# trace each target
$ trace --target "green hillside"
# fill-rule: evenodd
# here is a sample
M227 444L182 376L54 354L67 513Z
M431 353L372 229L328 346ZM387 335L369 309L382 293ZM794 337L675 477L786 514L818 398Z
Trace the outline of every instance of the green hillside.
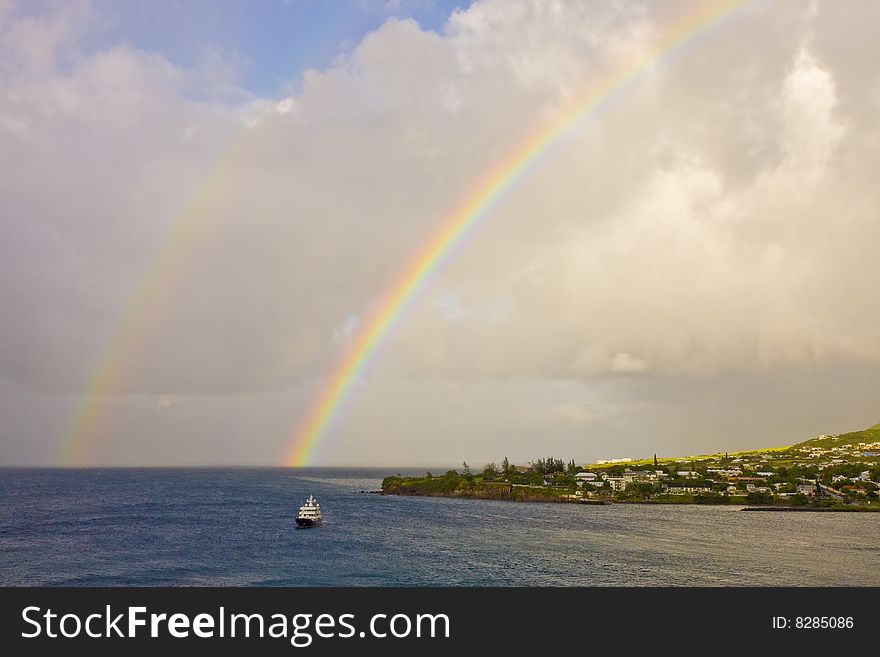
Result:
M828 447L847 445L856 445L860 443L871 443L880 441L880 423L863 430L831 436L823 436L811 439L799 444L795 446Z
M672 457L659 457L656 462L660 467L676 463L688 463L717 466L728 466L733 460L758 461L773 463L778 466L789 466L799 463L809 463L818 465L820 461L808 460L809 452L820 448L828 452L827 460L842 459L846 461L869 463L880 461L880 457L865 457L862 451L875 452L880 451L880 447L858 447L860 443L870 444L880 442L880 422L871 427L858 431L835 435L824 435L791 445L740 451ZM645 458L610 466L606 464L593 464L583 465L585 469L603 470L612 469L616 471L631 468L635 469L654 466L654 458Z
M505 456L501 468L490 462L481 472L472 473L466 462L462 473L452 469L439 477L427 472L424 477L385 477L381 492L391 495L415 495L527 501L592 503L627 502L669 504L743 504L791 509L880 511L880 423L867 429L833 436L825 435L789 446L673 458L656 456L637 460L628 459L582 465L556 458L539 459L522 466L511 465Z

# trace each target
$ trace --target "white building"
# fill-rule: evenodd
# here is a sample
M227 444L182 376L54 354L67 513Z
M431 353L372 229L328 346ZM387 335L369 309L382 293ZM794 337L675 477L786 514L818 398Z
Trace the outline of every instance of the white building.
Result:
M579 486L583 486L587 484L594 486L602 486L604 482L598 477L596 473L590 472L582 472L575 475L576 484Z
M616 492L625 491L627 484L628 483L624 477L609 477L605 480L610 483L612 490Z
M726 477L736 477L742 475L742 470L738 468L733 469L707 469L707 473L714 474Z
M657 476L655 472L646 470L636 471L626 470L622 475L625 480L630 483L638 481L649 482L653 482L657 480Z
M711 492L711 486L668 486L665 493L674 495L685 494L690 494Z

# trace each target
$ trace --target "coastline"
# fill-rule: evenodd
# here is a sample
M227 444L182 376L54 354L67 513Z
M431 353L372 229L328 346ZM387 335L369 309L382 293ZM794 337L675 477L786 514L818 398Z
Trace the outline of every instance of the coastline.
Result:
M468 488L462 488L433 490L420 486L408 485L418 480L412 478L400 479L393 477L388 477L383 482L380 494L387 495L422 497L435 497L494 500L516 502L541 503L558 503L600 505L611 504L610 500L573 497L558 494L543 488L520 486L502 486L482 485L478 484Z
M873 507L853 505L850 506L843 505L839 506L824 507L800 506L751 506L740 509L743 511L758 511L781 512L848 512L852 513L867 512L880 512L880 507Z
M823 505L785 505L773 504L756 506L752 505L746 506L726 501L722 503L701 501L680 496L669 499L635 500L622 500L603 498L587 498L540 487L474 483L467 487L443 488L430 486L431 479L387 477L382 481L382 489L378 491L360 491L366 493L407 497L432 497L491 500L530 503L573 504L600 506L622 505L707 506L741 507L740 511L787 512L860 512L865 513L880 512L880 506L850 505L843 504Z

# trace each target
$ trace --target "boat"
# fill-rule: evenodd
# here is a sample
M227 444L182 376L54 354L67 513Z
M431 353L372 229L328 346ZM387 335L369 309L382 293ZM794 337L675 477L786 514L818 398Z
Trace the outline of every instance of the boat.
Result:
M321 524L322 520L320 505L311 494L304 504L300 507L299 512L295 520L298 527L303 528L315 527Z

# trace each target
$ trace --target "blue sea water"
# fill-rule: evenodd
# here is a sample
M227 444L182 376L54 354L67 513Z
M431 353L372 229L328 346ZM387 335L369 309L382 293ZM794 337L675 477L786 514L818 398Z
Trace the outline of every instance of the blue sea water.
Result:
M0 470L0 585L271 585L338 586L527 585L550 586L585 585L880 585L880 513L744 513L733 507L690 506L529 504L497 501L382 496L358 492L378 489L382 477L398 470L354 469L4 469ZM293 523L296 509L310 493L321 502L325 522L319 528L300 530Z

